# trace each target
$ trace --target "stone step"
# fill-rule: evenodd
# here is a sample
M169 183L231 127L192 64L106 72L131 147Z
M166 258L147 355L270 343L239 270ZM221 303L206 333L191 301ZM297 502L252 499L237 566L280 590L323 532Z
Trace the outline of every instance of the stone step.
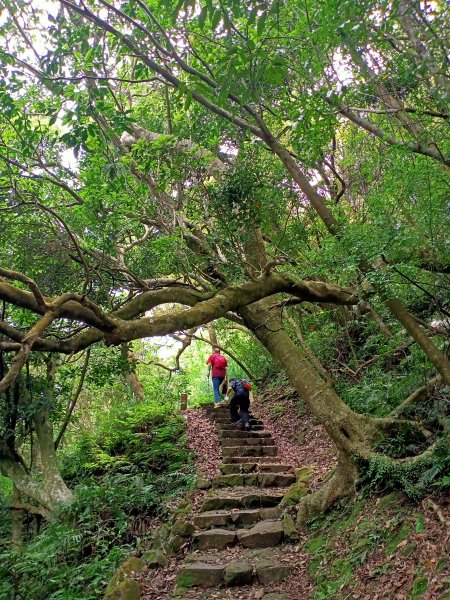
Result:
M222 448L222 457L236 457L241 456L245 457L264 456L276 456L277 452L277 447L273 445L274 446L262 446L242 446L226 447Z
M227 491L217 491L211 492L205 497L199 512L216 511L234 509L248 509L265 508L277 506L281 501L286 491L281 488L269 491L265 491L260 488L234 488Z
M282 507L273 507L264 509L255 509L208 511L195 516L193 520L195 526L199 529L208 529L216 527L225 528L242 528L251 526L261 520L279 517L282 511Z
M218 424L231 424L230 421L229 415L224 417L220 416L218 418L214 419L217 425ZM250 425L252 426L257 425L261 425L263 424L261 420L252 418L250 420Z
M221 423L216 423L216 427L220 434L220 431L241 431L242 425L241 423L235 424L237 423L230 423L229 420L227 422ZM252 427L251 431L255 432L264 430L264 425L260 424L261 425L252 425Z
M239 530L237 533L237 538L240 544L247 548L261 548L274 547L282 542L284 534L282 522L277 520L263 520L256 524L250 529Z
M259 521L268 519L273 520L279 518L283 510L283 506L277 506L273 507L256 509L244 509L240 510L236 509L230 510L206 511L195 516L193 520L195 526L199 529L208 529L217 527L224 528L238 529L252 526Z
M181 567L177 576L177 585L179 588L202 587L206 588L219 586L223 581L226 565L214 564L199 562L185 562Z
M283 526L281 521L273 520L265 520L257 523L249 529L242 529L235 531L224 529L215 528L194 533L193 538L194 546L200 550L206 550L215 549L219 550L236 545L238 543L245 547L254 549L261 548L273 547L281 543L283 539Z
M264 473L238 474L228 474L216 477L212 480L213 487L228 487L245 486L268 487L287 487L296 482L296 478L294 474Z
M219 465L220 470L223 475L233 474L237 473L241 474L257 472L262 473L290 473L292 469L291 465L281 464L277 464L250 462L246 463L224 464Z
M266 431L258 431L250 430L249 432L240 430L221 430L219 433L220 438L223 439L258 438L267 438L271 437L271 433Z
M193 538L193 545L200 550L216 549L221 550L228 547L234 546L238 540L236 531L218 528L214 528L208 530L194 533Z
M207 553L196 551L187 556L177 576L177 587L186 590L182 597L191 600L198 600L198 592L191 595L187 588L203 587L207 588L227 586L246 585L254 582L264 585L285 580L292 573L292 569L277 547L253 550L236 547L230 549L220 550L213 553ZM225 597L229 597L225 591Z
M272 464L279 460L277 457L265 456L247 457L249 456L230 456L223 458L222 464L243 464L247 463L268 464Z
M259 445L269 446L276 445L273 439L269 437L262 438L254 437L249 437L247 438L230 438L222 439L221 442L222 447L228 447L251 446L261 446Z

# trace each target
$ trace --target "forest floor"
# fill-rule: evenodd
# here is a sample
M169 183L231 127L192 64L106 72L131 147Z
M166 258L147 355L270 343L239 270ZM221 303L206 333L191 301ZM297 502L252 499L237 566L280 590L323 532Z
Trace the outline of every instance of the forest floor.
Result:
M293 575L284 582L263 586L257 583L237 589L213 589L189 593L185 598L212 599L255 600L270 592L284 593L291 600L349 600L450 600L450 500L437 497L414 504L399 494L390 494L379 498L356 498L343 504L302 531L297 544L284 544L281 550L282 559L294 566ZM282 387L260 396L255 402L254 411L264 422L278 447L278 458L294 467L310 466L315 470L311 488L316 489L325 475L336 463L332 445L322 428L305 410L301 402L287 387ZM199 475L208 479L219 474L220 444L211 421L202 409L192 409L185 413L188 443L194 454ZM185 555L191 550L187 541L176 557L171 558L168 567L142 575L141 600L170 600L175 592L177 572ZM197 512L207 491L195 490L187 498L193 506L193 515Z

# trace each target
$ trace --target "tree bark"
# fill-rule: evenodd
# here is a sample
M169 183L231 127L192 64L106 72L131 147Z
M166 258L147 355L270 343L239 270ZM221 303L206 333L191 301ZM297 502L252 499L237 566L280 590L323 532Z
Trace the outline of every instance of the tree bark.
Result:
M269 352L277 363L287 374L290 381L314 415L324 427L339 450L349 455L353 452L370 444L372 435L369 425L370 419L351 410L339 396L330 383L326 381L309 361L304 351L295 345L283 326L280 309L274 308L270 299L266 299L243 308L239 311L246 324Z

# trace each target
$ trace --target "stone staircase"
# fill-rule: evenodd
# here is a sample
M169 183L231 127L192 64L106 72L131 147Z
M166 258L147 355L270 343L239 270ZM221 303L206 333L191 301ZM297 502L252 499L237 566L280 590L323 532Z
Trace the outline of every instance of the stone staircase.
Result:
M211 488L204 499L199 512L193 519L195 530L192 539L193 551L186 557L177 577L178 590L187 590L192 587L199 588L242 586L257 582L265 585L285 579L291 572L289 564L284 562L280 544L284 541L290 541L282 515L283 508L280 504L287 490L296 480L292 467L279 462L275 443L270 434L264 430L262 420L251 418L251 432L241 431L237 425L230 423L229 410L227 406L206 405L205 409L208 415L214 422L221 441L222 455L221 474L210 482ZM184 593L183 598L205 598L209 595L191 595ZM277 594L279 600L288 599L285 594ZM276 597L270 594L261 598Z

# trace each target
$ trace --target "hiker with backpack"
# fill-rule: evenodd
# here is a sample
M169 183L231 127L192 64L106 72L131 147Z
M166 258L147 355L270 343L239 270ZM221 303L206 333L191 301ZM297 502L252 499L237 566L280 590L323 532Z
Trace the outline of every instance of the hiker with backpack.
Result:
M209 356L206 363L208 366L207 377L212 376L212 381L214 393L215 406L218 406L221 400L220 395L220 387L223 381L225 380L227 371L227 360L220 352L220 348L214 348L214 353Z
M234 423L241 421L244 427L244 430L249 431L250 427L249 407L252 394L251 395L252 386L247 380L243 379L238 380L234 378L231 378L225 401L230 400L230 411L231 422ZM230 394L233 393L233 397L230 399Z

